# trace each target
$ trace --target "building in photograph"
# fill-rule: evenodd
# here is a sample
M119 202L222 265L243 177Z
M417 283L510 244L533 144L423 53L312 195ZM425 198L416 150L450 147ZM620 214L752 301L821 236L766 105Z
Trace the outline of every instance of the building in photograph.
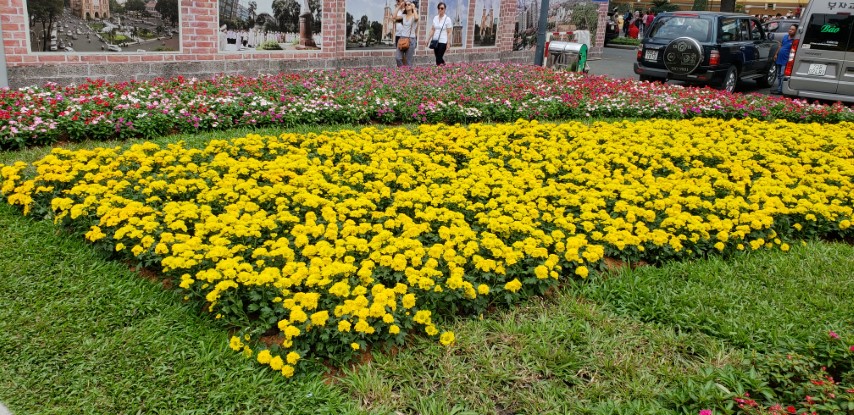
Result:
M70 6L72 14L83 19L106 19L110 17L109 0L71 0Z
M483 39L491 37L495 35L496 21L497 20L494 16L494 12L493 5L490 3L488 11L486 8L482 9L482 13L479 25L480 34L480 38Z
M451 43L452 47L463 47L463 26L462 21L459 14L459 10L457 10L457 14L453 21L454 22L452 30Z
M395 35L395 25L394 6L390 2L390 0L387 0L385 5L382 25L383 35L383 43L389 42L389 44L393 43Z

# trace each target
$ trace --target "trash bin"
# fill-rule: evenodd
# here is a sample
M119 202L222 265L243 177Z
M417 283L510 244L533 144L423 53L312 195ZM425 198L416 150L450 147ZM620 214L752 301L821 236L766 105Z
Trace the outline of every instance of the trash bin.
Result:
M557 69L563 69L580 72L585 70L586 66L588 48L586 44L581 43L558 41L553 41L549 43L548 52L548 58L546 64L547 67L551 67Z

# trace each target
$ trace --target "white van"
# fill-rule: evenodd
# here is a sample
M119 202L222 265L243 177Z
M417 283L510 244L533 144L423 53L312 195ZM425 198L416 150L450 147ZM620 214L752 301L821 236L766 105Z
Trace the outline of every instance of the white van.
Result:
M833 0L812 0L801 15L801 24L796 35L784 74L786 80L783 84L783 95L794 97L849 102L854 102L854 2L841 2Z

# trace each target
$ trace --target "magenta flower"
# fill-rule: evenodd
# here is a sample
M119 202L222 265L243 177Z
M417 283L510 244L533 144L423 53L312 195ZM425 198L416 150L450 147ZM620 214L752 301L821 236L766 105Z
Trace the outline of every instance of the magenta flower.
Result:
M713 415L713 413L712 411L708 409L703 409L705 410L700 410L699 415Z
M833 339L838 339L839 337L839 335L833 331L829 331L829 336Z

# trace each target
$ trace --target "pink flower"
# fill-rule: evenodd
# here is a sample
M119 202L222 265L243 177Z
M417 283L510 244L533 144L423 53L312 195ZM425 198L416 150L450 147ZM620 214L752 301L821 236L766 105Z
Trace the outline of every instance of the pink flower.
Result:
M712 411L708 409L703 409L705 410L700 410L699 415L713 415L713 413Z
M838 339L839 337L839 335L833 331L829 331L829 336L833 339Z
M854 345L850 346L849 350L852 352L854 352Z

